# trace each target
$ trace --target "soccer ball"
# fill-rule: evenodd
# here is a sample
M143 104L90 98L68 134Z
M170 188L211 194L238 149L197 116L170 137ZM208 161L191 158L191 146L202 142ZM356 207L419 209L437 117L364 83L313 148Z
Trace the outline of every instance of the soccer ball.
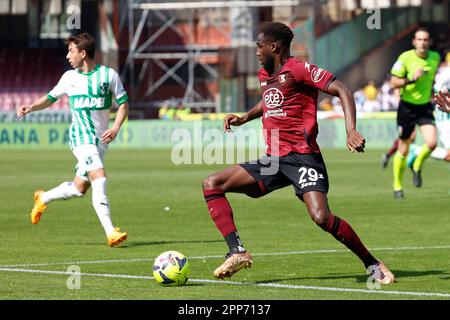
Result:
M155 259L153 267L153 275L156 281L160 284L164 286L182 286L187 282L190 271L190 267L187 259L182 253L175 251L167 251L162 253Z

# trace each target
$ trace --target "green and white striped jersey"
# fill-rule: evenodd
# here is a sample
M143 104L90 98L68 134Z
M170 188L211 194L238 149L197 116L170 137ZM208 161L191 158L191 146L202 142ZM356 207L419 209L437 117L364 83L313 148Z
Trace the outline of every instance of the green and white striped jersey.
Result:
M445 88L450 92L450 67L444 67L436 76L436 81L434 86L434 90L436 93ZM435 118L437 122L444 121L450 121L450 114L442 111L437 108L436 107L435 114Z
M71 150L79 145L90 144L98 145L104 131L108 129L109 125L109 115L113 96L119 105L127 101L128 97L119 76L115 70L106 66L101 65L97 65L90 73L81 73L78 69L65 72L55 87L47 95L48 99L54 102L66 94L69 96L70 109L72 117L72 121L69 132L69 139Z

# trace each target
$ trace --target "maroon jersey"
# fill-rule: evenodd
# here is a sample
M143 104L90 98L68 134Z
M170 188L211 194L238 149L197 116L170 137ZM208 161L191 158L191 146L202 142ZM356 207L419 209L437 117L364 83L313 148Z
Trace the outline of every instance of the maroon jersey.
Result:
M281 68L274 75L269 75L263 67L259 71L258 76L262 93L263 103L263 132L266 140L267 154L274 156L284 156L291 152L306 153L321 153L316 140L318 134L317 113L317 106L318 90L325 90L331 81L335 79L334 75L326 70L304 61L300 61L290 57Z

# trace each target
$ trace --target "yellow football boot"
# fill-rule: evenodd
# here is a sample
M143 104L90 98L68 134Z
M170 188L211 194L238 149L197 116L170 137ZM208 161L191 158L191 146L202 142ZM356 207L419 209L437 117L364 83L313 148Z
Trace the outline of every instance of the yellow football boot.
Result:
M44 191L42 190L36 190L34 194L34 198L35 202L34 206L31 212L31 221L33 224L37 224L40 220L41 216L47 207L43 202L41 198Z
M119 244L127 239L127 233L125 232L120 232L120 229L118 228L114 228L113 232L107 237L108 239L108 245L111 247L113 247Z

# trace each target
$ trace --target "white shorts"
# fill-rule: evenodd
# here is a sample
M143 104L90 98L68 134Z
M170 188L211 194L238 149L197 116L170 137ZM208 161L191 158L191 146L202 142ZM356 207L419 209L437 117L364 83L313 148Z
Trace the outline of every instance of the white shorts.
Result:
M445 120L447 121L436 121L436 124L439 136L439 139L442 144L442 147L446 149L450 149L450 120Z
M81 145L73 149L72 151L78 161L76 167L75 166L76 175L84 180L89 181L88 172L99 169L104 168L103 161L105 153L106 153L107 147L103 145L98 146L90 144Z

